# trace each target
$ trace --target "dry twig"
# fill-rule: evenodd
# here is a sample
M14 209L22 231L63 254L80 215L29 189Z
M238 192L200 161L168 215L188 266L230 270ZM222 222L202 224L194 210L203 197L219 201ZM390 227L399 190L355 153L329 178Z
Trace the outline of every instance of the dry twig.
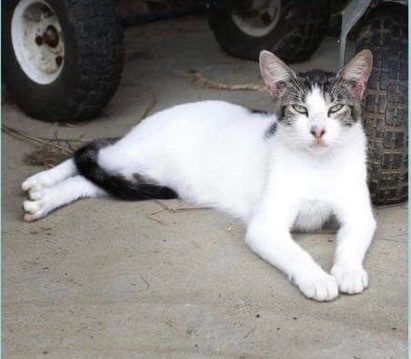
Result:
M44 138L38 137L28 134L16 129L10 127L3 124L2 127L2 132L6 133L16 138L23 140L28 140L35 143L53 147L61 151L66 154L72 154L73 151L57 144L52 143L54 142L64 141L68 142L70 141L73 142L84 142L83 140L75 139L68 139L48 138Z
M237 84L231 85L218 82L208 79L202 75L200 72L195 71L191 72L176 72L177 74L188 77L192 77L196 83L203 87L208 88L220 90L241 91L263 91L261 92L267 91L267 87L263 85L249 84Z
M2 127L2 132L20 140L25 140L40 146L30 153L25 156L25 162L30 165L41 165L47 168L53 167L69 156L72 155L75 149L70 142L77 142L82 143L85 141L78 139L59 139L56 134L53 138L44 138L35 136L10 127L3 124ZM66 143L67 147L62 146L59 144L62 140Z
M71 151L70 151L63 147L55 144L51 143L51 140L47 140L37 137L28 134L18 130L14 129L3 124L2 127L2 132L6 133L16 138L20 139L27 140L56 148L67 154L71 154Z

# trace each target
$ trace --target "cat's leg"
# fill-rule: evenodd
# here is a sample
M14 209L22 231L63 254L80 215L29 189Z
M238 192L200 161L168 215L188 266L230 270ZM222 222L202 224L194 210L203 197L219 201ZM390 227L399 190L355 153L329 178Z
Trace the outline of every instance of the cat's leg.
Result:
M57 183L75 175L78 174L77 168L75 164L73 159L68 159L60 164L48 170L43 171L29 177L23 182L22 187L23 191L36 192L44 188L51 187Z
M31 193L31 200L26 200L23 205L25 212L24 220L29 221L36 220L45 216L52 211L57 208L70 203L78 199L83 198L101 197L107 195L107 193L80 175L78 175L61 181L52 187L45 187Z
M362 192L351 198L347 198L336 205L336 214L341 223L341 227L337 235L337 244L334 265L330 273L336 278L341 292L351 294L361 293L368 285L368 276L363 267L363 261L367 250L370 244L376 228L376 222L373 215L367 188L364 188ZM351 205L355 202L355 206Z
M291 227L297 215L297 206L293 207L284 205L274 205L277 203L290 204L289 198L284 201L272 201L266 200L262 207L254 216L247 229L246 241L252 249L264 259L285 273L299 288L306 297L321 301L329 301L335 299L338 295L338 286L335 278L323 271L323 270L306 251L301 248L292 238L290 232Z

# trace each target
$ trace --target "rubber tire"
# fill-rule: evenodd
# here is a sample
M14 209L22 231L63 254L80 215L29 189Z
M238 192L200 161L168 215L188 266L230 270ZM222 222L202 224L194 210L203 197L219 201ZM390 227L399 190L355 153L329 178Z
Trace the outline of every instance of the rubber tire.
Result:
M261 50L269 50L288 63L304 61L310 58L317 49L326 34L327 29L330 17L330 1L284 0L281 5L281 10L279 22L271 32L264 36L258 37L254 37L244 33L233 21L231 15L232 11L230 7L228 9L216 11L210 14L209 19L209 24L218 42L224 51L239 58L257 60Z
M33 81L24 73L16 59L11 42L10 27L12 15L19 0L2 1L3 45L3 52L2 65L3 78L14 100L29 116L42 120L52 122L77 122L91 119L99 115L114 94L120 81L124 61L123 28L117 15L115 1L109 0L46 0L53 10L61 25L65 43L65 56L63 68L58 78L48 85L40 85Z
M381 205L392 204L406 201L408 197L408 28L407 7L399 5L390 5L374 9L367 17L359 32L356 42L357 51L367 48L371 50L373 54L374 64L365 93L363 118L368 140L368 180L373 203Z

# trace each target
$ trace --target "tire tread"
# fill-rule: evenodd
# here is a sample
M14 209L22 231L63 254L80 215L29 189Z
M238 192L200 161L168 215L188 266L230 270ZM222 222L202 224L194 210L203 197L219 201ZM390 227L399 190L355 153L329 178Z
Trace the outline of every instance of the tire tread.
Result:
M406 201L408 197L408 76L408 41L407 18L404 14L404 9L397 6L393 6L378 8L370 14L358 35L357 42L357 50L368 48L373 52L374 64L364 97L364 104L363 119L368 141L368 178L372 199L375 204L392 204Z
M297 0L286 0L282 6L281 12L285 18L281 21L273 31L265 36L259 38L249 36L241 32L232 20L230 11L222 10L212 13L209 18L209 24L216 38L223 50L232 55L246 59L257 60L261 50L268 50L273 52L284 61L289 62L294 62L305 61L316 51L325 35L328 26L330 15L330 1L312 2Z

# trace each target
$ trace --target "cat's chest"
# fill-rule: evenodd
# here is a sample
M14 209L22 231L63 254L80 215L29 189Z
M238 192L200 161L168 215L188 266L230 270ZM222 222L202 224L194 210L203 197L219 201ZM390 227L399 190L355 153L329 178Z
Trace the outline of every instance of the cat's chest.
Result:
M333 214L335 206L342 200L344 195L343 183L340 181L341 175L338 176L336 171L318 168L311 171L309 170L299 173L295 173L295 177L290 182L294 189L294 195L293 202L295 203L298 214L295 221L295 228L306 230L314 230L320 228L325 221Z
M298 198L299 202L304 203L328 203L337 199L344 190L346 183L351 182L346 178L350 177L349 170L340 164L331 161L325 162L318 161L313 163L313 162L301 160L283 159L273 164L276 168L271 173L271 179L275 187L283 192L287 192L292 196Z
M323 168L311 168L299 171L298 170L294 173L292 182L299 190L298 192L302 200L306 202L319 201L317 202L327 201L334 197L341 189L341 174L331 169Z

